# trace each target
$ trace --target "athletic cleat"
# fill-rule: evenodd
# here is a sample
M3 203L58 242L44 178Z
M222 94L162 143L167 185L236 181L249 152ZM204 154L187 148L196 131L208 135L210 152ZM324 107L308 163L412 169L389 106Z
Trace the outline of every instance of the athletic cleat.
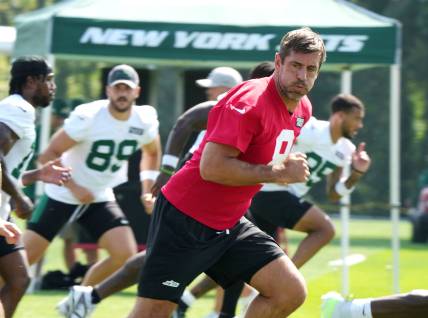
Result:
M321 310L321 318L340 318L340 305L344 303L345 299L338 293L333 291L329 292L321 297L322 301Z
M69 298L67 295L67 297L63 299L56 305L56 309L61 316L67 317L69 316L70 308L69 302Z
M90 317L91 313L95 309L95 305L91 301L92 297L91 295L93 288L88 286L74 286L70 288L69 295L59 303L58 302L57 309L61 315L67 318L85 318Z

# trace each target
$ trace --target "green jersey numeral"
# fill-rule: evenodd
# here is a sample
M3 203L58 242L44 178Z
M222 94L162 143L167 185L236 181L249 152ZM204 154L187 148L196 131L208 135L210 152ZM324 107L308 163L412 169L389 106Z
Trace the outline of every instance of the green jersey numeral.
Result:
M120 169L122 162L127 160L137 149L138 145L136 140L124 140L117 145L114 140L98 140L92 144L91 150L86 160L86 165L91 169L102 172L110 168L112 172L114 172ZM112 160L115 156L116 160Z
M310 152L306 154L309 165L310 171L311 174L309 179L306 184L309 188L310 187L315 183L320 181L324 176L328 175L334 171L337 167L338 166L328 160L324 161L322 157L313 152Z

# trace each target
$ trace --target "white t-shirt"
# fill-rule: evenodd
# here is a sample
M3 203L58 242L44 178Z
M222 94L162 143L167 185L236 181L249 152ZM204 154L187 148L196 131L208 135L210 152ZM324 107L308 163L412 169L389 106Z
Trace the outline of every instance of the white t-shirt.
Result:
M299 197L304 196L310 189L313 184L320 181L324 177L332 173L338 167L343 167L351 163L352 154L355 150L355 146L349 139L342 137L335 143L332 142L330 130L330 125L329 121L318 120L313 116L305 125L302 129L296 143L292 149L292 152L301 152L306 154L311 173L309 180L305 183L296 183L285 186L276 184L265 184L260 191L287 191Z
M94 202L114 201L113 187L125 181L127 177L127 159L143 145L152 142L158 134L159 123L156 110L151 106L133 106L130 118L125 121L115 119L108 110L109 100L101 100L78 106L64 123L64 129L68 136L78 143L65 152L61 158L63 166L72 167L72 177L75 182L91 191L95 198ZM45 189L48 196L58 201L70 204L81 204L67 188L46 183Z
M4 159L9 174L17 181L26 169L33 155L36 135L35 128L35 108L18 94L14 94L0 101L0 121L6 125L19 137ZM10 207L9 202L10 196L2 191L1 196L0 217L7 219L10 212Z

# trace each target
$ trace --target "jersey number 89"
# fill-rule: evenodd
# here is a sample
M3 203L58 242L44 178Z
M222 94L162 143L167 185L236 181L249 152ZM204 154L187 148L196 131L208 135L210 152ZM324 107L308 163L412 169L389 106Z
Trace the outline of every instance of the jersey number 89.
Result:
M124 140L117 145L117 148L114 140L98 140L92 144L91 150L86 160L86 165L90 168L94 170L102 172L110 168L112 172L119 170L121 166L121 161L128 160L129 156L134 153L137 149L138 145L136 140ZM115 155L115 163L112 164L112 159Z

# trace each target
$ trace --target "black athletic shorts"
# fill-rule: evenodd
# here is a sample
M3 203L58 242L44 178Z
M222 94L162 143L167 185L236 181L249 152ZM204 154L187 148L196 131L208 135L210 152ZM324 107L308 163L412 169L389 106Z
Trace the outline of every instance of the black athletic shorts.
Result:
M140 297L166 300L178 302L182 293L187 285L203 271L225 289L239 280L249 282L254 274L265 265L284 254L282 250L274 240L244 217L231 229L220 231L208 227L185 215L177 209L161 194L156 201L149 232L147 254L140 278L138 293Z
M0 236L0 257L2 257L22 249L24 248L24 247L21 241L16 244L8 244L5 238L6 237ZM10 217L9 216L8 221L14 223L12 218Z
M50 198L44 195L37 206L28 224L28 228L42 236L49 241L52 241L64 225L71 219L79 224L90 233L91 237L97 241L107 231L113 228L121 226L130 226L128 221L115 201L93 203L85 205L77 205L64 203Z
M252 201L247 217L261 229L276 239L277 236L277 227L292 229L304 215L312 206L312 204L286 191L260 191L255 196Z

